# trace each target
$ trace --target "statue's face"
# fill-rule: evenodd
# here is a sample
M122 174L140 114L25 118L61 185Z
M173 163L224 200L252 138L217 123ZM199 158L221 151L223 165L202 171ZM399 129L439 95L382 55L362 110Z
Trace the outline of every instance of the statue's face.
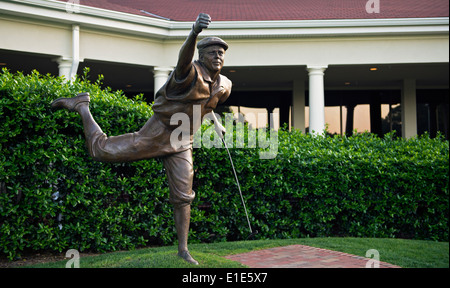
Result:
M207 47L203 49L202 54L200 60L208 70L215 72L219 71L222 69L224 62L225 51L223 47L217 45L213 45Z

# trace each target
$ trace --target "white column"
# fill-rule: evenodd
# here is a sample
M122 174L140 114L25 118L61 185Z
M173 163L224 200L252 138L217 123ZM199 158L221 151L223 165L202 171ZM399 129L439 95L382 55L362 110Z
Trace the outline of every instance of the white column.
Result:
M77 73L78 68L80 61L81 63L80 56L80 29L79 25L73 25L72 28L72 64L70 72L70 81L74 80Z
M401 112L402 126L402 136L405 138L409 138L413 137L417 135L417 126L416 91L416 83L415 79L404 79L403 82L401 97L401 106L402 114Z
M59 76L64 77L66 81L73 81L77 73L79 63L83 61L80 57L80 29L78 25L72 25L72 53L71 57L69 56L62 56L52 60L58 62Z
M328 65L314 66L309 66L308 64L307 68L309 77L309 113L310 117L309 126L309 132L316 134L322 134L325 128L325 123L324 110L325 106L324 101L324 72Z
M293 97L292 120L292 125L294 129L298 129L304 133L305 131L305 86L304 79L295 79L293 85Z
M71 77L72 59L68 58L61 57L55 60L58 64L59 74L60 77L64 77L66 81L68 81L72 78Z
M172 67L154 67L153 71L154 75L154 93L155 97L158 91L166 82L168 80L169 74L173 69Z

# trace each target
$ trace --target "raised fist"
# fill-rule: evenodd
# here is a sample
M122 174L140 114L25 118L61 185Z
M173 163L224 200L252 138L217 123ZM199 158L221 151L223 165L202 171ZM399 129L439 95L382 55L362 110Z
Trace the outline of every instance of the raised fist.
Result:
M194 32L198 34L204 29L208 28L208 27L211 22L211 18L208 14L202 13L200 13L197 18L195 23L193 27Z

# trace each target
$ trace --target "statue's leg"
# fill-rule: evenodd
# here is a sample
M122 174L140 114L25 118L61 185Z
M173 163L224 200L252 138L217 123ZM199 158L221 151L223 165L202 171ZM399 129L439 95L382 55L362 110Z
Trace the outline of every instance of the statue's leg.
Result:
M98 159L95 147L95 144L98 143L100 137L106 137L99 125L95 121L90 111L88 103L82 103L78 105L76 110L80 115L82 120L85 137L86 141L86 145L91 156L92 157L97 160L102 161L102 159Z
M189 204L184 206L178 207L175 206L174 211L174 215L175 225L177 233L178 243L178 256L190 263L196 265L200 264L190 255L188 248L188 238L190 222L190 218L191 208Z
M154 134L158 131L158 124L156 120L150 119L139 132L131 133L115 136L108 137L94 119L89 108L89 93L80 93L76 97L68 98L59 98L50 105L54 108L64 108L73 111L78 112L82 120L86 144L90 155L97 161L110 162L127 162L150 158L158 156L158 146L154 144L159 142L157 138ZM151 140L156 139L156 141Z
M90 155L93 156L92 142L100 136L104 134L100 127L96 122L92 116L89 109L89 104L90 100L89 93L81 93L76 96L71 98L61 98L57 99L51 103L51 107L57 109L67 109L70 111L74 111L79 113L81 117L87 146L89 151Z
M194 172L193 173L192 151L191 149L162 158L169 182L170 194L170 201L174 206L174 217L178 241L178 256L190 263L198 265L197 261L193 259L188 250L188 238L190 222L191 203L195 197L195 193L192 189L192 185Z

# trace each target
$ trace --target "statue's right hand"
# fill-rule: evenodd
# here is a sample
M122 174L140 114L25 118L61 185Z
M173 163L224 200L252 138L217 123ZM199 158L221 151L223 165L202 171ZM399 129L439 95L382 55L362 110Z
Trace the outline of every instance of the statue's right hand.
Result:
M224 128L223 125L221 125L218 121L214 121L215 126L215 130L218 135L221 139L223 139L226 132L225 126ZM212 113L214 113L213 111Z
M193 27L194 32L198 34L204 29L208 28L208 27L211 22L211 18L208 14L202 13L200 13L197 18L195 23Z

